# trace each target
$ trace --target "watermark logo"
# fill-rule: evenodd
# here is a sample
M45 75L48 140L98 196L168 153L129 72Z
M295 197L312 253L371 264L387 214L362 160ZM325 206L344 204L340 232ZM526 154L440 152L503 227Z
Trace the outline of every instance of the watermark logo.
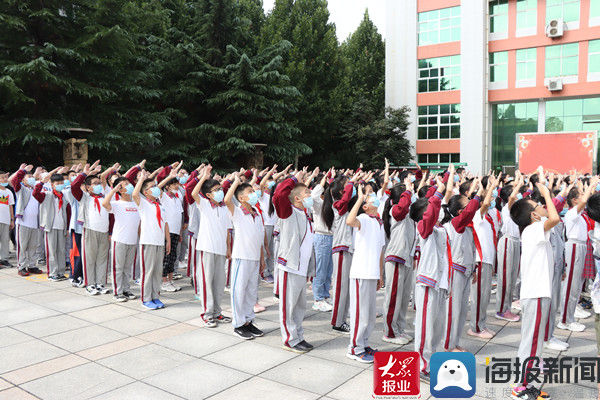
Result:
M374 366L373 370L374 384L373 394L375 398L396 398L401 395L404 398L417 398L420 392L419 362L419 354L416 352L376 352L374 358Z
M430 392L434 398L470 398L475 394L476 388L476 375L475 358L472 353L464 352L438 352L433 354L430 360Z

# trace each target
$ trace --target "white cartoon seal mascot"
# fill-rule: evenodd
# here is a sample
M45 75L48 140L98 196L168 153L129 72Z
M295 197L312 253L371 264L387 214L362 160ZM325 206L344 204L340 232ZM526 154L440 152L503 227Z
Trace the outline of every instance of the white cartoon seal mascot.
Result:
M455 386L467 391L471 390L472 388L469 383L469 375L467 370L462 362L457 360L446 360L441 366L438 371L437 378L437 383L433 390L439 391L451 386Z

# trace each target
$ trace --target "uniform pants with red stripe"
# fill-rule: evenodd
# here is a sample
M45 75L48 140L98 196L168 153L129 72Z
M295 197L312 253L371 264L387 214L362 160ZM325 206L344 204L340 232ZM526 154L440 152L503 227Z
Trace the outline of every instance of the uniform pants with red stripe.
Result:
M451 292L452 296L446 299L447 308L446 319L444 327L444 349L451 350L459 346L460 338L463 332L467 316L470 290L471 286L471 274L468 270L473 268L467 268L468 275L462 272L455 270L453 271Z
M109 262L109 245L108 232L101 232L86 228L83 231L82 243L83 247L82 253L84 274L84 281L86 286L95 285L105 285L107 277L107 270Z
M352 253L345 251L341 251L333 254L333 284L334 292L333 299L332 326L339 327L347 320L349 304L349 297L350 269L352 262Z
M113 291L114 295L121 295L125 292L129 292L131 276L138 246L135 244L132 245L111 241L111 257L110 261L111 271L111 279L113 286Z
M574 313L582 288L582 278L585 258L587 250L586 244L582 242L575 242L568 240L565 247L566 277L561 286L560 322L568 324L575 321Z
M479 263L476 263L476 268L479 268L479 274L475 282L471 284L471 309L470 324L473 331L478 333L487 328L486 322L487 320L487 309L490 299L492 284L492 279L493 265L486 263L481 263L481 268L477 267Z
M44 232L44 237L46 257L47 276L64 276L66 268L65 247L67 231L62 229L53 229L49 232Z
M35 267L35 260L34 258L37 245L37 229L31 228L18 224L16 225L17 234L17 259L18 269L20 271Z
M267 240L267 245L269 254L265 254L265 262L266 260L265 269L263 272L263 276L267 277L268 276L272 276L274 272L273 270L274 262L277 260L274 260L274 239L273 235L274 225L265 225L264 227Z
M258 283L256 279L259 269L259 260L232 259L232 273L230 296L231 294L232 317L233 328L237 328L254 320L255 314L253 309L257 295Z
M548 313L550 306L550 298L522 298L520 301L522 311L521 326L521 340L518 351L518 357L522 367L524 361L529 357L541 357L543 348L543 344L545 323L548 317ZM534 367L541 367L535 362L527 363L527 369ZM523 382L526 387L527 385L526 375L523 375Z
M162 280L163 262L165 247L164 245L160 245L140 244L140 250L138 254L140 259L141 279L141 298L142 302L147 302L159 298L160 291Z
M562 275L564 271L564 261L560 259L557 261L555 258L554 268L554 272L552 281L551 294L551 298L544 338L546 341L552 338L556 323L556 317L560 303L560 299L561 285Z
M359 354L363 353L368 345L369 338L374 328L376 320L376 305L377 279L356 279L352 278L350 281L350 293L349 297L350 303L350 343L348 349L348 353L353 354Z
M415 289L415 301L416 305L415 326L415 349L420 355L420 370L424 372L429 372L430 367L429 362L432 354L436 352L438 344L442 342L444 324L445 320L442 316L446 313L445 291L420 284L416 284Z
M273 294L275 297L279 296L279 271L278 266L277 257L274 256L273 263L273 273L274 281L273 290ZM276 255L278 251L279 247L279 238L278 236L274 236L273 241L273 247L274 255Z
M304 340L302 324L306 310L306 287L307 277L302 275L291 273L278 268L279 278L279 294L280 298L279 305L279 314L280 328L284 345L292 347Z
M383 312L384 322L383 335L389 338L396 338L407 330L406 316L410 295L413 288L414 276L412 266L395 262L385 262L385 295Z
M188 243L187 250L188 254L187 264L187 268L186 277L195 277L196 269L196 244L197 240L191 233L188 237ZM223 273L225 274L225 270Z
M189 238L188 237L188 230L186 227L186 229L182 231L181 236L182 240L178 243L177 255L177 261L180 262L184 262L186 257L188 256L188 249L189 241L185 239ZM175 265L176 269L178 268L177 264L176 266Z
M195 285L202 303L203 313L200 315L204 318L214 318L221 314L221 300L224 292L225 282L225 274L226 256L199 250L196 250L196 257L197 262L195 280Z
M512 303L513 293L519 266L520 256L520 240L507 236L503 236L499 242L497 256L497 266L498 264L497 279L496 306L497 312L502 313L509 311Z
M0 223L0 260L7 261L9 256L10 236L10 228L9 224Z

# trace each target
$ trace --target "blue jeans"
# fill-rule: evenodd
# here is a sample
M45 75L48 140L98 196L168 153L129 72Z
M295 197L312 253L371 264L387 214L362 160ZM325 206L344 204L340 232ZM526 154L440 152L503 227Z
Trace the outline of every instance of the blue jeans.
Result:
M331 235L315 234L313 246L315 251L316 269L316 275L313 280L312 284L314 300L317 301L325 299L330 297L330 289L333 269L332 250L333 237Z

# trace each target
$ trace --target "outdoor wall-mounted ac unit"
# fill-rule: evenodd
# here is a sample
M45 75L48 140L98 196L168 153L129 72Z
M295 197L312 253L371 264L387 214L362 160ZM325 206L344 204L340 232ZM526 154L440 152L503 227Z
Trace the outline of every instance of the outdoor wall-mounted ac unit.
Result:
M550 78L547 83L547 87L549 91L561 91L563 88L563 83L561 78Z
M550 21L549 22L546 27L546 36L552 38L562 37L564 33L564 23L563 19L554 19Z

